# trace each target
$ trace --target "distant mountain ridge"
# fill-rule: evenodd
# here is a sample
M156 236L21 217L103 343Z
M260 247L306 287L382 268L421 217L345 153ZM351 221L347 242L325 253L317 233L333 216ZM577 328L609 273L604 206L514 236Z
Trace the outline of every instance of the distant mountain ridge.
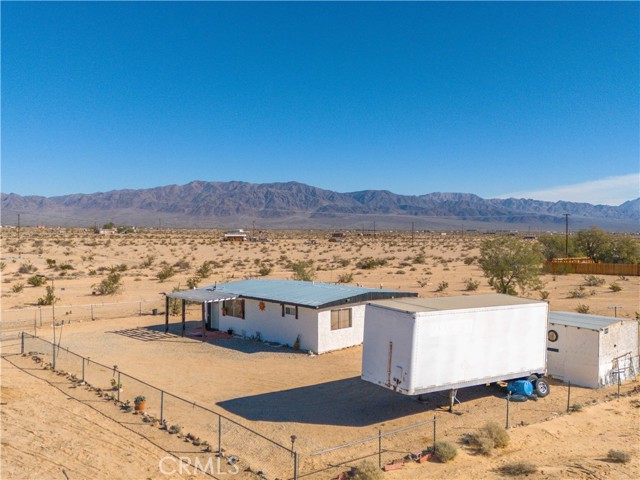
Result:
M109 221L153 227L164 220L166 226L187 227L236 226L241 223L256 221L264 226L292 228L311 227L346 227L364 222L377 221L381 228L395 228L413 223L425 229L431 223L437 228L462 222L467 226L512 225L533 225L537 227L564 222L563 213L570 213L572 223L594 224L621 230L636 230L640 217L640 198L626 202L619 206L596 205L571 202L551 202L523 199L485 199L470 193L431 193L423 195L400 195L384 190L368 190L344 193L331 191L296 182L257 184L236 181L228 182L194 181L182 186L173 185L144 189L130 189L88 194L75 194L52 197L1 194L2 218L3 225L16 224L12 216L24 213L23 224L43 223L49 225L84 225Z

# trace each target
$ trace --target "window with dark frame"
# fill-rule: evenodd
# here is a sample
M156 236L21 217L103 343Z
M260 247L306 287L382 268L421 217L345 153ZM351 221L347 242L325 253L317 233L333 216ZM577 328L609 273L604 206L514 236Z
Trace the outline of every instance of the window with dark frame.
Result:
M223 302L223 307L226 316L230 316L245 319L245 308L244 299L236 299L234 300L227 300Z
M336 330L341 329L348 328L352 327L352 321L351 308L345 309L331 310L331 330Z

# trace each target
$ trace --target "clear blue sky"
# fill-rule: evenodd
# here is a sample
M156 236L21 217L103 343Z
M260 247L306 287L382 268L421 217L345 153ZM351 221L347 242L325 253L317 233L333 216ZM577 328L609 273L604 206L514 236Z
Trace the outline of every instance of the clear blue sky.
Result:
M260 183L293 180L337 191L385 189L406 195L438 191L472 192L487 198L513 193L543 196L567 187L594 204L638 197L639 148L640 14L638 2L614 3L176 3L14 3L2 1L2 192L46 196L187 183L193 180L219 181L238 180ZM597 183L609 198L601 200L589 188ZM602 188L603 178L617 186Z

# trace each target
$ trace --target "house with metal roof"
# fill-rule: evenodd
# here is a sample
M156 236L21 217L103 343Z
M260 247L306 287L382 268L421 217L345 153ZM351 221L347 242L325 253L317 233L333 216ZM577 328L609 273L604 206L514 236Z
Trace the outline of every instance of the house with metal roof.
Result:
M202 316L203 328L210 330L232 331L235 335L294 346L318 353L322 353L361 344L363 340L366 301L418 296L417 293L328 283L287 280L252 279L231 282L197 289L166 293L167 305L170 298L202 304ZM168 313L165 320L168 329Z
M547 352L547 362L548 374L557 379L577 385L590 388L599 388L635 377L638 372L638 353L639 337L638 322L634 320L569 312L550 312L548 321Z

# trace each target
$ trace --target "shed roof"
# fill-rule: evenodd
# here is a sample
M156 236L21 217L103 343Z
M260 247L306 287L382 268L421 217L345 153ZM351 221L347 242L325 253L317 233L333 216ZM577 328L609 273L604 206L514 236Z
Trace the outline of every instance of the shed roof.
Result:
M500 294L487 294L485 295L470 295L432 298L408 298L377 301L371 302L372 305L376 305L400 311L409 312L424 312L448 310L482 308L545 303L541 301Z
M187 290L165 293L166 296L172 298L181 299L198 303L209 303L235 299L238 296L228 293L218 292L214 290L198 289L194 289L190 290Z
M598 330L607 327L624 319L596 315L575 313L573 312L560 312L554 311L549 313L549 323L552 324L576 327L594 330Z
M392 290L376 289L340 284L334 284L315 282L287 280L273 280L255 279L253 280L244 280L226 283L198 290L212 290L221 294L234 294L239 297L249 298L314 308L326 308L339 305L358 303L380 299L388 299L402 297L417 296L417 293Z

